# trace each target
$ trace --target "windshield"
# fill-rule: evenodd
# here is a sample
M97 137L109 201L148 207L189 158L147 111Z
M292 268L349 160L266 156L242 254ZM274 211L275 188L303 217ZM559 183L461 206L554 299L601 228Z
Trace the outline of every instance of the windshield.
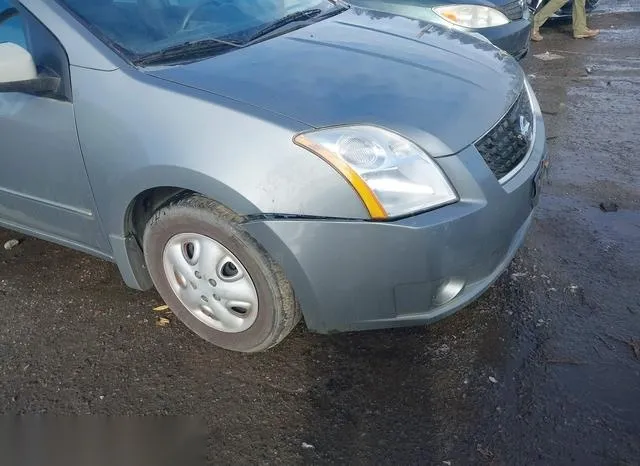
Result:
M132 58L155 53L182 44L204 40L220 40L236 44L244 44L250 38L271 25L277 25L282 18L309 10L327 11L336 8L335 2L327 0L58 0L109 43Z

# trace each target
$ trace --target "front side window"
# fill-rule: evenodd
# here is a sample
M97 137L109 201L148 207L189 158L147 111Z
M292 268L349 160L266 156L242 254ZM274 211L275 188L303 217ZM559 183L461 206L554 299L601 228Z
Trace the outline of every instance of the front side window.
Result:
M11 42L27 48L26 34L24 29L22 20L17 10L9 0L0 0L0 43Z
M328 12L343 8L332 0L229 0L57 0L93 30L97 31L103 40L133 58L151 54L184 44L207 40L223 41L231 45L244 44L262 30L281 23L283 18L299 17L294 21L309 20L313 17L321 18Z

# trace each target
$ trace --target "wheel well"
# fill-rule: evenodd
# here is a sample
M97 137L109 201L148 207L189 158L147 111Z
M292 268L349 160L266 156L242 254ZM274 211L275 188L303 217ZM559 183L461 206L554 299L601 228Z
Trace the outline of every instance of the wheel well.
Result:
M130 203L125 214L124 225L124 246L129 267L126 272L132 287L143 290L149 289L154 285L147 270L143 247L143 239L146 226L148 222L157 211L172 202L194 195L202 195L195 191L177 187L164 186L148 189L138 194Z
M154 214L158 210L172 201L183 196L188 196L194 194L194 192L186 189L174 187L155 187L147 190L137 195L131 203L127 211L125 222L125 232L126 236L133 236L142 250L142 240L147 222Z

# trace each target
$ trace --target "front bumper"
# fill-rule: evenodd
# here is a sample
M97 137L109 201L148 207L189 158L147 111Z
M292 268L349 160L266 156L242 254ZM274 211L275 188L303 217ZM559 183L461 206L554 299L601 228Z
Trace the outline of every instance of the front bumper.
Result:
M293 285L308 328L321 333L427 324L450 314L473 301L493 283L508 265L525 238L539 194L539 186L534 188L534 180L547 155L543 121L539 117L535 143L528 160L516 175L501 186L473 145L455 155L436 159L458 190L460 201L455 204L393 222L375 222L319 219L278 219L246 222L245 228L281 265ZM443 302L443 288L448 283L465 283L460 292L451 301Z

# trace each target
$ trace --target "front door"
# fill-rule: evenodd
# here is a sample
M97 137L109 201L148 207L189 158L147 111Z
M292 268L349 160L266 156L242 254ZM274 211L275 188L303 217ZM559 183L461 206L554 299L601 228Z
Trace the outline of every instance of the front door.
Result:
M108 245L101 230L79 144L72 101L68 59L62 45L42 24L14 0L0 0L0 42L14 42L31 52L38 70L49 70L62 78L60 94L45 97L14 92L0 93L0 225L84 248L108 251Z

